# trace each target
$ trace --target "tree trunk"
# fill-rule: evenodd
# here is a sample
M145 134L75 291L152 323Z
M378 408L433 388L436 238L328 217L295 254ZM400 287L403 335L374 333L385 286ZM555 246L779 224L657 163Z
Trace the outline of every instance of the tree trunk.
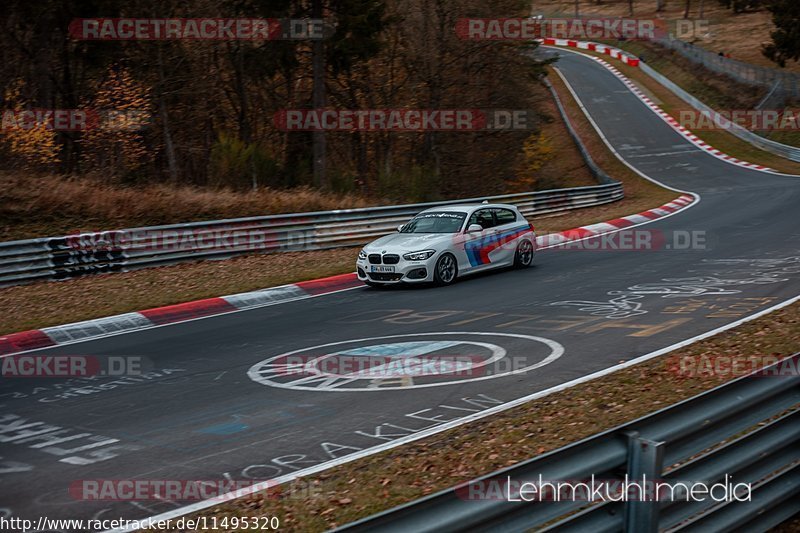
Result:
M162 125L163 136L170 177L172 182L178 184L178 173L177 162L171 132L167 108L165 100L164 91L165 80L161 47L159 45L157 54L159 81L158 88L159 108L159 112Z
M313 81L312 107L316 110L320 110L325 107L325 70L324 41L317 38L313 43L312 48L313 57L312 61ZM326 141L325 132L321 130L312 132L313 146L313 179L315 187L328 188L326 172ZM312 0L312 19L323 19L323 9L322 0Z
M688 19L691 6L691 0L686 0L685 8L683 16L683 19Z
M239 131L239 137L244 143L249 144L252 142L252 129L249 121L248 102L246 88L244 57L244 53L237 42L236 47L232 53L233 57L231 63L234 70L234 80L236 93L239 99L239 106L237 119Z

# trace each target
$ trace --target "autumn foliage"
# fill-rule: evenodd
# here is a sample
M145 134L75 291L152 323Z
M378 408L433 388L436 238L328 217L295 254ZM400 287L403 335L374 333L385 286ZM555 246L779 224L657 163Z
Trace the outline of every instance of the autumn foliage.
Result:
M137 111L148 117L138 128L99 127L80 131L54 131L43 128L20 131L0 130L0 167L15 172L37 166L62 175L90 175L97 179L137 186L156 183L241 190L293 188L312 185L337 192L414 201L475 194L500 193L519 180L535 183L549 150L546 139L537 132L537 103L544 91L538 81L544 69L530 54L536 43L462 40L454 29L460 17L525 16L530 6L515 0L321 0L323 19L336 30L323 44L325 107L337 109L533 109L531 131L409 132L326 132L327 153L325 182L313 183L312 133L279 130L271 119L279 110L312 108L314 43L308 40L128 41L77 41L68 31L71 21L81 17L218 17L309 18L312 2L293 0L263 2L256 0L198 0L189 14L181 0L141 1L132 4L102 1L91 9L80 0L30 2L9 0L4 8L0 38L0 110L34 107L63 109L90 108L101 113Z

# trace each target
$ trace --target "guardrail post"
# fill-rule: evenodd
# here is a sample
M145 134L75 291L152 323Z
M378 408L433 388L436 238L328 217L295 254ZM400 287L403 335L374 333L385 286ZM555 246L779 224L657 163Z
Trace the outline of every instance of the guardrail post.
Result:
M638 432L632 431L627 433L628 437L628 452L627 473L629 482L643 485L640 491L633 490L627 492L624 496L632 498L624 503L624 531L634 533L657 533L659 517L659 503L653 486L661 476L665 443L642 438Z

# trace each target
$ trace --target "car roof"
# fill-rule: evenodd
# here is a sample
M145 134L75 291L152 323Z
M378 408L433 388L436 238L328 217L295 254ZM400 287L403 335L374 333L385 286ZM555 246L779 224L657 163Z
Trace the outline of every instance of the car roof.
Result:
M448 212L470 212L478 209L491 208L503 208L517 210L516 206L508 204L492 203L481 203L479 204L461 204L440 206L427 209L421 212L443 211Z

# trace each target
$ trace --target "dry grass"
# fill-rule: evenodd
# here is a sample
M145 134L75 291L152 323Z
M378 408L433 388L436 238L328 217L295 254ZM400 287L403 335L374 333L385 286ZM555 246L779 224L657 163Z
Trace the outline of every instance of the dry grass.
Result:
M770 32L774 29L769 12L765 10L736 14L720 5L716 0L705 0L703 18L710 24L708 33L696 36L695 44L713 52L722 51L731 54L732 58L765 67L778 68L775 64L761 54L761 45L770 42ZM683 18L685 1L668 0L665 10L656 14L656 0L636 0L634 18L662 18L668 21L675 21ZM582 0L580 4L581 15L628 16L628 0L605 0L601 3L590 2ZM564 16L573 16L575 2L571 0L535 0L534 11L549 14L560 13ZM697 0L691 3L690 19L700 19L699 7L701 2ZM800 63L790 62L785 70L800 72Z
M229 502L199 513L208 516L278 516L282 528L294 531L322 531L470 480L476 477L536 456L634 419L712 388L736 376L680 376L669 362L673 357L698 357L770 355L785 357L800 350L800 303L794 305L671 353L669 358L658 358L548 396L513 409L386 452L352 462L305 479L303 483Z
M372 198L351 194L333 194L306 188L287 190L262 189L255 192L242 192L156 184L133 187L125 187L95 179L56 176L52 175L30 176L0 172L0 241L69 234L74 233L207 220L349 208L398 203L389 199ZM542 131L551 144L553 151L552 158L544 163L530 180L507 185L508 192L520 192L535 189L572 187L596 183L581 159L577 149L569 137L549 97L539 103L550 118L542 124ZM478 195L485 191L475 190L473 194Z
M679 54L656 44L638 41L640 42L609 43L644 58L648 65L662 74L688 92L710 106L717 109L753 109L769 91L767 87L756 87L738 82L726 76L717 74L712 71L700 68Z
M379 200L350 195L324 193L305 188L290 190L261 189L255 192L240 193L232 191L158 185L124 187L86 178L67 178L59 176L25 176L0 172L0 241L44 236L61 235L82 230L94 231L215 219L368 206L378 204Z
M536 102L537 109L543 113L543 122L541 126L541 134L547 141L552 149L551 158L543 163L541 167L529 180L521 179L516 180L515 192L584 186L597 184L568 131L549 92L545 90L540 92L542 98Z

